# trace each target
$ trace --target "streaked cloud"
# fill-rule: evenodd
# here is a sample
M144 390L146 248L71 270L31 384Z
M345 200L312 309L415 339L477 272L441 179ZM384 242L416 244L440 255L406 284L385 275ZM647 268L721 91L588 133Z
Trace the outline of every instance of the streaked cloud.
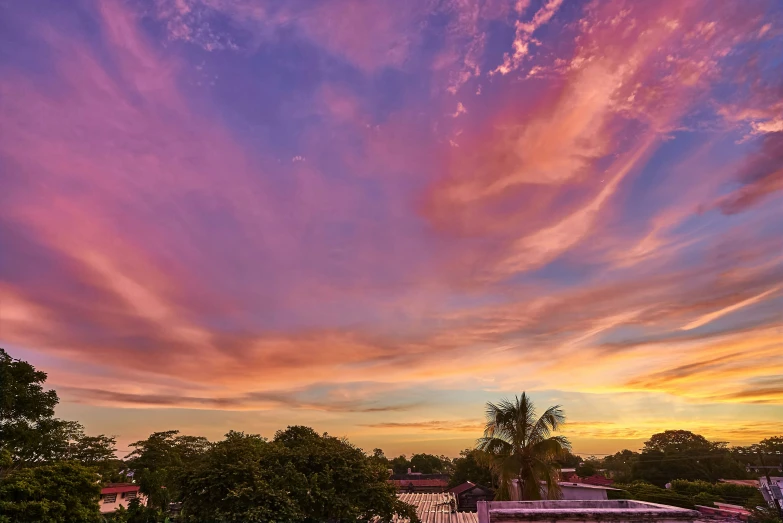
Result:
M195 421L206 411L262 413L277 423L312 420L351 437L387 437L391 446L413 441L467 443L480 433L482 404L525 389L540 401L570 403L574 439L636 440L670 424L742 442L762 434L753 425L781 414L783 246L781 193L781 91L775 61L781 40L780 7L772 2L740 7L703 1L576 3L555 0L373 3L349 1L262 3L245 0L161 0L140 5L112 0L69 7L44 0L40 7L23 4L4 7L0 92L0 343L44 368L68 405L84 409L121 408L132 415L184 408Z

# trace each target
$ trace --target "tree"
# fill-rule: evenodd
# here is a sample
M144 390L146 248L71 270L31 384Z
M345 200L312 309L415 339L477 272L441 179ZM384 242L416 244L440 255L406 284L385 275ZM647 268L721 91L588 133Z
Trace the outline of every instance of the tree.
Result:
M486 425L483 438L479 440L478 448L489 455L492 470L498 478L500 489L496 498L502 500L511 498L512 480L517 480L521 497L528 500L542 499L541 481L546 482L547 498L558 499L560 492L558 483L560 466L556 460L564 458L564 452L570 449L570 444L564 436L552 436L551 433L558 430L565 420L565 416L559 405L550 407L537 419L534 404L524 392L520 396L516 396L512 402L506 399L497 404L487 403L486 410Z
M11 471L22 467L39 465L65 460L75 460L101 471L109 461L115 461L115 439L102 435L92 437L86 436L80 423L54 418L54 409L59 400L55 390L44 390L43 386L47 377L46 373L37 370L29 363L11 358L4 350L0 348L0 452L4 457L0 461L0 477Z
M177 430L152 433L147 439L135 442L129 445L135 449L128 456L126 460L128 467L134 471L134 476L138 481L141 492L147 496L149 506L163 510L167 508L170 501L179 497L178 484L178 475L182 473L192 461L196 459L210 448L210 443L205 437L185 436L180 436Z
M452 467L451 460L444 456L439 456L423 453L419 453L412 456L410 460L411 468L415 471L423 474L448 473Z
M598 473L599 464L594 460L586 460L578 465L575 470L576 475L582 478L592 476Z
M273 441L268 442L259 436L232 432L202 455L182 477L183 515L188 521L261 521L312 522L365 521L378 517L390 521L395 513L417 521L414 508L399 501L392 486L387 481L387 470L348 442L325 434L321 436L308 427L295 426L277 433Z
M574 468L584 461L582 457L578 455L575 455L568 451L566 451L563 458L558 461L562 468Z
M31 364L12 358L0 347L0 450L4 450L11 459L0 472L0 477L12 469L29 464L37 463L53 459L67 450L68 439L76 425L54 418L54 408L59 401L55 390L44 390L43 385L47 377L46 373L35 369Z
M100 489L93 471L82 465L70 462L61 462L52 464L18 470L9 474L0 481L0 523L45 523L96 522L100 521L99 502Z
M412 468L412 465L405 455L401 455L390 460L389 464L395 474L403 474L407 472L409 468Z
M638 461L639 453L626 449L613 455L607 456L602 460L602 468L606 469L610 477L616 481L622 483L629 483L634 480L633 473L635 465Z
M449 483L450 488L464 483L468 481L488 487L494 488L495 483L489 463L489 459L482 451L475 449L466 449L460 452L460 456L454 460L454 468Z
M646 442L633 471L633 477L661 486L675 479L715 481L721 478L734 477L744 477L745 473L742 467L732 456L725 442L712 442L700 435L684 430L668 430L654 435Z

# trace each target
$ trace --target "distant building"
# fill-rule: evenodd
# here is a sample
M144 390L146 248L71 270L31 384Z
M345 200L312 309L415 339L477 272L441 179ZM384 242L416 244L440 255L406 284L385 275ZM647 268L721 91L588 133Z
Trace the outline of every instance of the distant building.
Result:
M665 505L627 500L569 500L549 500L545 501L532 501L478 502L478 523L506 523L515 522L578 523L692 523L701 516L699 512Z
M138 499L142 505L146 505L146 498L139 493L140 488L138 485L130 483L111 483L101 489L99 501L101 513L107 513L115 511L121 506L127 509L129 502L134 499Z
M564 482L576 483L580 483L590 485L605 486L609 486L613 484L614 480L608 478L602 475L598 474L590 475L592 476L581 477L574 473L567 476L564 480Z
M462 511L475 512L477 509L477 501L492 501L494 498L494 490L468 481L460 485L448 490L456 497L457 501L458 510Z
M392 474L389 481L394 484L399 493L444 493L447 489L449 478L449 474L428 474L414 473L409 470L408 474Z
M608 499L607 491L612 490L619 490L611 487L600 485L593 485L575 482L557 482L561 490L561 500L594 500L599 501ZM517 480L512 480L511 497L513 501L521 501L520 490ZM542 498L547 499L547 491L546 484L542 482L541 487Z

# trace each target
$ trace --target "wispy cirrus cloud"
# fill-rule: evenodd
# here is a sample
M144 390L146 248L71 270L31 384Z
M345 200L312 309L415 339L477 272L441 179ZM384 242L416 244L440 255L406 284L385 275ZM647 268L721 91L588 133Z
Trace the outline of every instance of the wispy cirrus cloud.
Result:
M680 408L704 404L723 414L742 404L744 420L780 409L780 287L783 283L779 206L780 92L770 59L780 42L779 8L759 2L748 8L699 2L568 4L555 1L397 4L344 2L266 4L209 0L156 1L140 6L112 1L80 4L73 13L47 0L45 10L10 5L0 61L0 226L0 342L38 358L70 404L147 409L303 411L351 430L465 437L478 426L463 412L445 412L442 396L465 394L479 417L483 401L522 389L583 394L649 394L652 402L671 401ZM620 403L611 416L627 416L627 423L590 414L596 425L576 437L638 438L664 419ZM693 424L719 435L718 414L705 414ZM519 72L528 61L536 74L490 74L501 63Z

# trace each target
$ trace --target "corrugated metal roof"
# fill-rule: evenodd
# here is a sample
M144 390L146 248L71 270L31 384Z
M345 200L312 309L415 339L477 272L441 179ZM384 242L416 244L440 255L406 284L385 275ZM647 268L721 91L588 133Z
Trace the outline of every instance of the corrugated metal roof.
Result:
M478 523L477 513L469 512L452 512L450 501L454 502L456 508L456 499L452 493L401 493L397 496L402 501L415 506L419 517L422 523ZM392 523L404 523L409 520L400 518L395 518Z

